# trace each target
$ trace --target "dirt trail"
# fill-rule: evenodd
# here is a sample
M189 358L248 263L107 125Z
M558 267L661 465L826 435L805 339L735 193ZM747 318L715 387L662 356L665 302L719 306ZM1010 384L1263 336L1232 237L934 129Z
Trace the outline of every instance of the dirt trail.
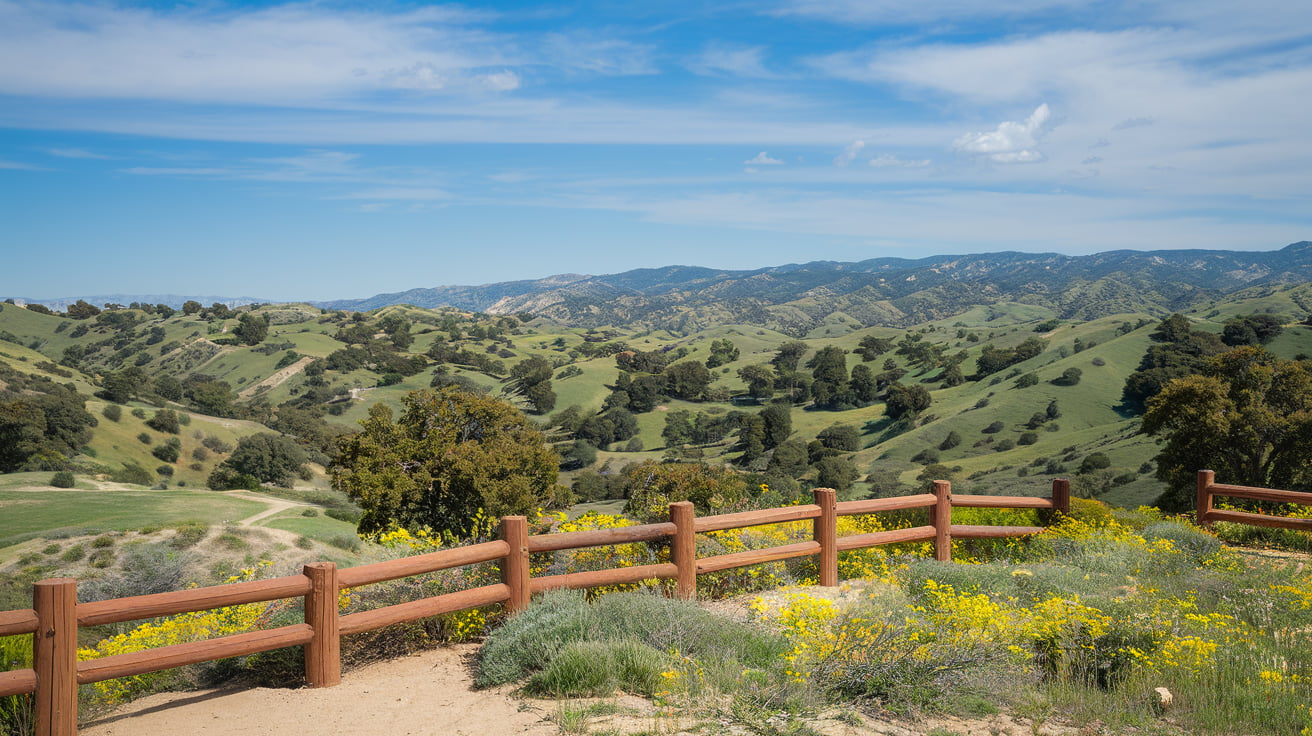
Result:
M308 506L308 504L263 496L237 491L239 492L228 492L227 495L233 496L267 504L266 509L256 514L238 521L237 526L250 527L259 521L291 508Z
M279 370L267 378L242 390L238 393L239 398L246 399L250 398L262 387L274 388L299 373L315 359L313 357L305 356L289 366Z
M431 734L445 736L482 736L488 734L554 735L560 732L550 720L552 703L537 704L512 697L507 688L474 691L467 661L478 645L467 644L374 664L345 674L339 687L323 689L289 689L209 690L190 693L166 693L141 699L115 713L84 724L78 731L86 736L172 736L176 734L261 734L265 736L300 736L310 733L356 736Z

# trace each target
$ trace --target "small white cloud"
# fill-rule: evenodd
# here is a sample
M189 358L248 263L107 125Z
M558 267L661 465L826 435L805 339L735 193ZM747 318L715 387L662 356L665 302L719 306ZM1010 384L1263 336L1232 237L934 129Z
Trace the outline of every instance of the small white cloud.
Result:
M381 187L348 194L338 198L345 199L352 199L398 201L434 201L448 199L451 195L444 190L428 187Z
M983 157L999 163L1029 163L1043 160L1043 155L1036 150L1038 141L1046 130L1046 126L1051 116L1050 108L1044 102L1024 122L1004 121L994 131L965 134L955 140L953 146L956 150Z
M762 151L754 157L743 162L746 165L783 165L784 161L770 157L766 151Z
M53 156L72 159L110 159L110 156L95 153L81 149L57 148L55 149L47 149L46 152Z
M1155 119L1150 117L1134 117L1122 121L1113 126L1112 130L1116 131L1139 127L1151 126L1155 123Z
M843 152L833 160L834 165L840 167L845 167L849 165L865 147L865 142L861 140L857 140L844 148Z
M913 168L921 168L930 165L931 161L928 159L910 160L902 159L894 155L888 154L882 154L868 161L870 166L880 168L894 167Z
M509 70L490 74L483 76L481 81L485 87L494 91L511 91L517 89L521 86L521 80L519 75Z
M0 170L39 170L39 168L28 164L0 159Z

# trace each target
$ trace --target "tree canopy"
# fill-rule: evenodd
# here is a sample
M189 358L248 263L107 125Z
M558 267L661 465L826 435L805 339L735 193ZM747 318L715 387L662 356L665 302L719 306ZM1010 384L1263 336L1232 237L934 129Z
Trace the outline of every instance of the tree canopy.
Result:
M447 388L412 392L403 399L404 411L398 421L386 404L373 405L360 433L339 441L331 469L333 486L347 493L364 511L358 527L362 533L377 533L393 527L427 528L459 539L490 535L498 516L529 513L537 508L554 505L562 489L556 484L559 459L521 412L502 400Z
M1143 431L1162 438L1165 446L1157 457L1157 477L1170 487L1157 502L1165 510L1181 510L1194 507L1196 471L1211 468L1222 482L1244 485L1296 489L1312 488L1312 373L1304 363L1280 360L1259 347L1244 346L1211 358L1202 373L1172 380L1151 400L1143 419Z

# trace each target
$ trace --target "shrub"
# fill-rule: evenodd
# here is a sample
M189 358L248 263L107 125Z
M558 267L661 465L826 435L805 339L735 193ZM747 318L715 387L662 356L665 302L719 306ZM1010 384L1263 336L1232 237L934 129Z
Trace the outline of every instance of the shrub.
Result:
M146 419L146 413L144 409L140 407L132 409L130 413L134 417L144 420Z
M182 522L175 527L176 533L168 542L171 547L180 550L192 547L201 541L209 532L209 525L203 522L196 521Z
M1005 427L1004 423L1000 421L994 421L981 430L983 433L992 434L1002 431Z
M145 485L149 485L155 481L150 472L140 465L133 462L126 462L122 468L111 473L110 479L114 482L128 484Z
M73 488L75 485L75 478L72 472L68 471L59 471L54 473L50 481L50 485L57 488Z
M310 518L319 517L319 511L314 508L305 508L301 513L302 517Z
M937 463L940 458L938 450L931 448L927 448L922 450L911 458L911 461L926 465Z
M662 682L661 674L667 667L670 659L668 655L649 646L631 641L583 641L568 644L549 662L546 668L530 677L526 688L529 692L556 697L596 697L613 695L617 690L651 696Z
M121 419L122 413L122 409L120 405L111 403L105 405L101 412L103 416L111 421L117 422Z
M175 463L179 458L180 451L178 447L172 444L167 443L155 446L152 450L152 455L156 458L167 463Z
M219 438L209 435L205 435L201 440L203 446L213 452L220 454L225 454L232 451L232 446L228 444Z
M85 548L81 545L74 545L63 552L60 559L66 562L75 562L83 559L86 555Z
M1096 452L1089 455L1084 458L1079 467L1078 472L1082 474L1088 473L1110 467L1111 463L1109 458L1105 454Z
M1021 389L1031 387L1036 385L1040 382L1036 373L1028 373L1019 377L1015 383L1016 388Z
M107 535L102 535L92 540L91 545L93 548L100 549L112 547L115 545L114 539Z
M142 432L137 435L137 439L144 444L149 445L153 444L153 439L149 433L146 432Z
M337 535L327 540L329 544L340 549L354 552L359 550L361 546L361 541L358 536L348 535Z
M937 449L945 451L954 448L960 444L961 440L960 434L954 430L948 432L948 434L940 444Z
M175 472L174 466L165 464L167 465L159 465L155 470L156 474L165 478L171 478Z
M353 524L358 524L361 515L359 511L350 509L334 508L325 510L324 515L337 520Z
M1017 442L1018 445L1032 445L1037 443L1038 439L1037 433L1032 431L1028 431L1023 433L1018 437Z
M180 431L180 425L177 413L168 409L163 409L156 412L152 418L146 422L147 426L160 432L170 434L178 434Z

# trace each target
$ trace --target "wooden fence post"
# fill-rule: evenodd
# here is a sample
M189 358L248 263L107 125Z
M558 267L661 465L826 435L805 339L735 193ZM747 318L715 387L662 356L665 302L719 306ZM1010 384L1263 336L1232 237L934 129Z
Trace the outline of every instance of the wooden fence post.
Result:
M951 561L951 521L952 517L951 494L951 486L949 481L935 480L933 484L933 491L936 498L935 506L931 510L931 520L935 530L934 546L936 559L940 561Z
M694 504L688 500L669 503L670 520L675 526L675 532L671 542L671 560L677 569L675 594L679 599L693 599L696 595L696 542L694 528Z
M527 520L526 516L507 516L501 518L501 537L510 547L501 567L502 582L509 587L509 598L506 605L511 614L520 611L528 606L531 593L530 586L530 571L528 545Z
M1071 506L1070 487L1069 479L1054 479L1052 483L1051 500L1053 505L1053 509L1039 509L1038 516L1040 523L1044 526L1050 526L1056 522L1059 515L1069 515Z
M820 516L813 520L813 538L820 546L818 565L820 586L833 587L838 585L837 560L837 538L836 523L837 519L836 498L836 490L828 488L813 489L814 502L820 509Z
M1054 479L1052 487L1052 498L1054 506L1054 510L1064 515L1069 515L1071 507L1070 482L1068 479Z
M56 578L36 582L33 591L34 608L38 618L38 628L34 635L33 657L37 683L35 693L34 733L38 736L75 736L77 731L78 705L76 649L78 640L76 580L69 578Z
M1211 527L1211 521L1207 518L1209 513L1213 510L1213 497L1209 487L1213 485L1215 473L1211 470L1199 470L1197 478L1197 507L1195 520L1197 525L1203 527Z
M313 628L313 639L305 647L305 678L312 687L332 687L341 683L339 613L338 600L339 594L338 573L336 564L332 562L317 562L304 565L303 574L311 580L311 591L305 596L304 611L305 622Z

